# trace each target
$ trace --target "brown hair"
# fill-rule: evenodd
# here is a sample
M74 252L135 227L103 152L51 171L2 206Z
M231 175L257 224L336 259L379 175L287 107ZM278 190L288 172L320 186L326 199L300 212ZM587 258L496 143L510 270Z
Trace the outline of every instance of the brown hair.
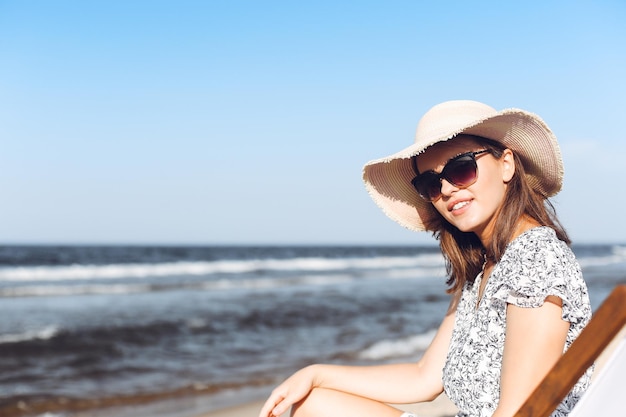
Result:
M425 225L428 230L433 230L433 234L439 241L440 247L446 262L448 292L452 293L461 289L468 283L473 283L477 275L481 272L485 259L486 254L495 262L499 261L512 238L517 224L520 218L525 215L542 225L550 227L555 231L558 238L570 245L570 240L565 230L558 220L553 206L547 197L534 189L528 183L522 161L514 153L515 167L515 173L508 185L503 202L498 211L493 235L489 247L485 248L477 236L472 232L462 232L446 220L433 208L433 214ZM500 143L492 140L480 137L472 137L478 144L485 147L497 159L501 158L506 147Z

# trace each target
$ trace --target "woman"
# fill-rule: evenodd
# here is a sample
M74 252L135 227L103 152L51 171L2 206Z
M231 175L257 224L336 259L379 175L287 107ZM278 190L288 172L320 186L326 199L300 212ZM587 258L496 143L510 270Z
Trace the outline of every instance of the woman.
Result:
M292 415L299 417L363 416L382 417L412 416L386 404L414 403L432 400L444 391L459 409L458 416L485 417L511 417L589 321L591 313L587 290L564 229L560 225L548 200L561 189L563 168L560 152L555 136L543 121L535 115L518 109L498 111L484 104L472 101L449 101L433 107L420 119L414 144L396 154L366 164L363 177L370 195L389 217L409 229L417 231L430 230L438 240L447 265L451 298L450 306L429 348L417 363L358 367L312 365L297 372L275 389L260 412L260 417L278 416L293 406ZM555 411L553 416L566 416L589 384L590 368Z

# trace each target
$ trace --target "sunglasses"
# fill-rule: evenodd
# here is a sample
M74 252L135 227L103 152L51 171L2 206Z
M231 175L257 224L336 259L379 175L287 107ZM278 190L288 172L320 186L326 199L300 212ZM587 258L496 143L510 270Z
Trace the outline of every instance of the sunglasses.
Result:
M491 151L487 149L484 150L464 153L450 159L445 165L442 171L438 174L432 171L428 171L418 175L410 181L422 199L432 203L442 196L441 187L441 181L444 179L456 187L465 188L475 183L478 177L478 170L476 160L477 156ZM416 155L412 159L414 172L418 174L416 159Z

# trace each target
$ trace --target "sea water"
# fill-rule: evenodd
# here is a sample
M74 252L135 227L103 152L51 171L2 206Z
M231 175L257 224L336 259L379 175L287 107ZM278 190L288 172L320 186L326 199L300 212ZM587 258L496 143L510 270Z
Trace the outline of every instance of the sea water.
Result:
M443 260L437 247L348 246L216 247L183 246L0 246L0 410L58 410L115 404L131 404L184 395L201 394L205 405L222 405L242 395L260 395L295 370L310 363L369 364L417 360L428 345L448 306ZM626 245L580 245L573 248L582 266L594 310L616 285L626 282Z

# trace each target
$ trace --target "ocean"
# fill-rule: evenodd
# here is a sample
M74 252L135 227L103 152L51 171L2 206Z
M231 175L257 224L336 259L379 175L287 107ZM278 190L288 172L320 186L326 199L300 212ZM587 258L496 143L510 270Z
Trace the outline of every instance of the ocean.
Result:
M186 397L190 415L267 396L271 388L295 370L314 362L360 364L417 360L428 345L448 305L444 263L437 247L389 246L204 246L0 246L0 416L60 416L93 415L104 406L145 406L164 400ZM626 245L577 245L573 247L585 274L594 311L616 285L626 283Z

